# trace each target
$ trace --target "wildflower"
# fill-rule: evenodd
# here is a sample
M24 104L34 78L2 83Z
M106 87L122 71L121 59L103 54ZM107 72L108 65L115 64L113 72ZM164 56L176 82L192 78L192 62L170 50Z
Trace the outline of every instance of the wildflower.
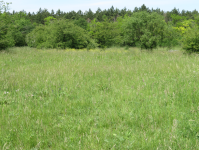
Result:
M9 92L4 91L4 94L8 94Z

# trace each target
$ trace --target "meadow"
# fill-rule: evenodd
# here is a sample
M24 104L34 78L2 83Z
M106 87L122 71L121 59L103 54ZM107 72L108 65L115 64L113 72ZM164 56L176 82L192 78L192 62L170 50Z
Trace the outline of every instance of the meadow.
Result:
M6 51L0 51L0 149L4 150L8 149L19 150L32 150L91 149L95 150L102 149L147 149L198 149L199 143L199 54L184 54L182 50L176 51L169 51L165 49L156 49L152 51L147 51L136 48L116 48L89 50L76 50L72 49L62 50L41 50L25 47L19 48L11 48Z

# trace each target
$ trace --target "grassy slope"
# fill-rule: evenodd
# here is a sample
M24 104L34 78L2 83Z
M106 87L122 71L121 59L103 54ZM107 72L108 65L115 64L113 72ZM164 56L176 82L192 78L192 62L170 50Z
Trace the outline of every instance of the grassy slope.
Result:
M0 149L106 149L193 149L197 149L199 145L199 59L198 55L186 55L181 52L169 52L161 50L152 52L141 52L137 49L130 49L126 51L118 49L114 50L110 49L103 51L90 52L84 51L59 51L53 50L39 51L35 49L25 48L15 48L10 50L10 53L0 52L0 59L0 145Z

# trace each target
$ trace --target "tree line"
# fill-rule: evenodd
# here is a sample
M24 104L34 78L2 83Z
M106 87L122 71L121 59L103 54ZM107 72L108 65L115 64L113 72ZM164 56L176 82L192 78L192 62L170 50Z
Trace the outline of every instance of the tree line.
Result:
M59 48L63 49L68 48L74 48L78 49L85 48L89 49L99 47L104 48L112 46L127 46L125 47L134 46L146 49L152 49L158 46L165 47L169 47L179 45L189 51L199 51L199 44L198 40L199 36L199 14L197 10L189 11L182 10L181 12L175 8L173 10L165 12L159 9L150 9L143 4L140 8L135 7L134 10L119 9L112 7L106 10L101 10L99 7L95 13L90 8L88 11L82 12L81 10L77 11L64 12L60 10L50 12L46 9L41 10L41 7L37 13L28 13L24 11L17 12L13 11L12 13L8 11L10 3L6 3L0 0L0 49L6 49L7 47L18 46L27 46L41 48Z
M61 19L66 19L77 20L81 18L93 20L95 17L99 22L103 21L103 16L106 15L108 19L112 21L116 21L118 19L116 18L120 16L124 17L126 15L131 16L136 12L147 11L145 12L151 13L155 12L163 16L166 22L171 21L173 20L172 15L177 15L185 17L188 19L194 19L196 15L198 15L199 14L197 10L189 11L182 10L180 13L179 9L174 8L173 10L165 12L164 11L159 9L160 8L155 9L151 9L147 8L144 4L139 8L135 7L134 10L130 10L126 8L120 9L112 7L106 10L101 10L99 7L96 12L94 12L90 9L87 11L83 12L80 10L76 12L77 11L64 12L59 9L56 12L53 10L52 9L50 13L47 9L44 9L40 8L35 14L34 12L32 13L23 11L17 12L13 11L13 12L8 14L13 15L17 13L20 14L20 13L24 13L26 14L26 18L31 20L32 23L35 22L39 24L44 24L44 19L47 17L51 16L58 19L63 18Z

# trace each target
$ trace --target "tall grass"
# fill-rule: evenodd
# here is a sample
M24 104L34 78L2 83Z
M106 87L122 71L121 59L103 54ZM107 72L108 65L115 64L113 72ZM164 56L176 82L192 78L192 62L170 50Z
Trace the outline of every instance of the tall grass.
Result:
M180 51L171 52L164 50L154 50L153 52L141 51L135 48L130 48L126 50L118 48L112 49L90 51L82 50L77 51L73 50L38 50L25 47L9 49L9 52L0 52L0 145L0 149L30 149L34 150L45 149L197 149L199 145L199 56L194 54L188 55L184 54Z

